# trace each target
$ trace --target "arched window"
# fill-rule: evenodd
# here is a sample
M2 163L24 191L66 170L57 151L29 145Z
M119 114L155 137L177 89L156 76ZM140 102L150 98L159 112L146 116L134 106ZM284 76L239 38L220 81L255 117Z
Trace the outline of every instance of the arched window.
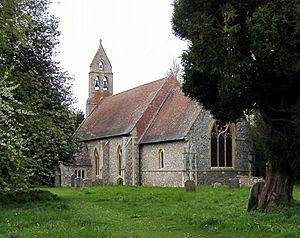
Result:
M99 175L99 155L97 150L95 147L94 154L95 168L95 174L96 176Z
M103 71L104 67L103 66L103 62L101 60L99 63L99 70L102 71Z
M108 87L108 81L107 76L104 76L103 81L103 91L107 91Z
M120 145L118 145L117 150L117 174L118 176L122 176L122 149Z
M229 124L219 121L215 121L215 122L212 128L210 136L210 151L211 163L211 167L232 167L233 165L233 153L232 146L232 132Z
M159 169L165 168L164 167L164 151L161 149L159 149L158 158L159 156L158 161L158 165Z
M99 76L96 76L95 80L95 84L94 87L97 92L99 89L99 84L100 80Z

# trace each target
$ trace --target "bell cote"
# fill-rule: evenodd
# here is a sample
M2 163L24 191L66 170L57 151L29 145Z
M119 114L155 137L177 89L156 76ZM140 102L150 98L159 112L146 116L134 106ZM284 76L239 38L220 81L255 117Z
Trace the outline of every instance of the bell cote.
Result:
M89 78L89 91L87 103L86 108L86 116L88 116L91 112L102 99L113 94L113 78L112 67L110 62L106 54L102 44L102 40L100 40L98 49L90 65Z

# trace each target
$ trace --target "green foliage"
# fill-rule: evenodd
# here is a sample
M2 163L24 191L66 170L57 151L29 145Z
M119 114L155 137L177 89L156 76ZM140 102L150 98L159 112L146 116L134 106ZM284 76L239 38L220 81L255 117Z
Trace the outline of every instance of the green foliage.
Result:
M256 111L260 115L262 120L255 127L269 129L257 131L262 137L260 151L266 161L272 162L272 170L281 170L288 174L293 174L294 166L299 158L299 151L294 144L298 144L299 138L294 143L295 136L293 131L300 125L294 122L293 108L300 100L299 90L300 86L300 2L296 0L243 1L239 0L174 0L173 28L176 35L189 42L189 49L183 54L182 59L184 67L184 76L183 89L187 95L200 102L217 118L224 121L235 122L244 117L246 109Z
M300 161L299 157L300 153L300 101L298 101L298 102L292 109L292 117L293 125L292 123L293 128L290 140L289 139L288 156L290 157L290 161L292 161L292 165L295 169L296 179L298 181L300 181Z
M20 113L15 115L17 134L22 138L26 138L26 150L22 151L22 154L28 179L31 185L40 184L51 184L53 179L55 168L58 164L58 161L66 161L72 159L77 144L73 141L71 137L80 121L82 113L74 111L71 107L73 101L72 97L71 84L72 79L64 72L59 68L58 63L53 60L55 52L55 48L58 43L57 37L61 34L57 31L58 21L52 16L47 11L49 4L49 0L18 0L14 1L6 0L0 0L0 78L4 78L5 72L10 72L5 81L19 86L12 92L15 99L19 102L18 107L20 110L30 112L30 116ZM17 144L14 149L19 150Z
M0 197L1 204L9 205L13 206L13 205L29 203L44 202L55 201L59 201L59 199L57 195L51 193L51 192L44 190L30 190L28 191L22 191L18 192L13 195L2 194Z
M270 128L264 121L262 117L258 111L256 110L251 110L246 112L246 121L248 122L249 130L249 138L252 143L251 144L253 151L254 160L252 164L254 166L255 170L256 176L261 176L265 177L265 171L267 159L267 158L271 157L268 154L268 148L267 146L269 138L268 137L270 134Z
M57 195L58 199L51 199L52 195L46 193L45 198L49 195L49 199L43 200L31 201L17 204L3 201L0 211L0 237L8 237L13 235L17 237L136 237L249 237L297 237L300 230L300 205L296 203L288 207L274 209L273 213L245 212L245 206L249 190L248 188L234 189L223 187L216 189L209 187L198 187L196 193L186 193L183 188L136 187L130 186L100 186L96 187L86 187L82 190L75 190L71 188L53 188L44 190ZM300 200L300 187L295 187L295 199Z
M18 110L19 103L15 100L13 96L13 91L18 87L9 85L4 81L8 77L8 73L6 73L5 77L0 79L0 193L12 193L21 190L27 189L28 185L28 177L27 172L25 168L26 167L25 158L24 154L26 150L25 145L25 141L24 137L20 133L20 126L16 119L16 115L25 112Z
M198 100L218 118L227 121L235 122L244 115L244 109L250 109L257 106L265 112L266 104L279 110L284 106L280 103L284 100L288 106L295 103L299 98L298 90L300 85L299 75L300 69L299 59L300 53L300 4L298 0L264 1L248 1L228 0L224 1L210 0L176 0L174 3L173 28L177 36L189 41L189 50L183 54L183 64L185 69L183 89L191 97Z

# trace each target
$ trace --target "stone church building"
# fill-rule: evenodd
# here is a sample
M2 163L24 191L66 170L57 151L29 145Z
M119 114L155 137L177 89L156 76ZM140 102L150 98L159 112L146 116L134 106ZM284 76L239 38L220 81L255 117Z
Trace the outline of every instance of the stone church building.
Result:
M179 82L174 78L166 77L117 94L113 94L113 76L111 64L100 41L99 47L92 61L89 74L89 95L86 105L86 118L74 134L82 141L82 150L73 164L68 166L61 165L61 186L70 186L70 177L73 173L84 179L101 181L105 183L120 183L134 185L159 186L182 186L186 180L194 180L197 185L210 185L216 182L226 184L230 178L234 178L239 175L249 175L249 158L251 158L251 152L247 135L247 128L245 123L229 124L223 123L214 119L211 114L198 103L185 96L182 91Z

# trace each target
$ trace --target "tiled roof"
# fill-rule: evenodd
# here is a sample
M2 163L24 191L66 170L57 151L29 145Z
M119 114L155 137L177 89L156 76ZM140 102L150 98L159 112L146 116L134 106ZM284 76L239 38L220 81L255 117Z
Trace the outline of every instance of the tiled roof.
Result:
M168 80L169 79L164 78L132 89L115 95L109 96L100 101L100 102L88 117L84 121L75 133L78 136L84 141L127 134L131 132L137 123L161 89Z
M107 97L111 95L109 92L93 92L93 96L87 100L88 103L94 105L98 104L102 98L103 99L105 97Z
M201 111L201 107L198 102L193 101L189 98L184 95L180 87L171 90L168 96L160 110L147 131L140 142L141 144L152 143L166 141L183 140L191 126Z

